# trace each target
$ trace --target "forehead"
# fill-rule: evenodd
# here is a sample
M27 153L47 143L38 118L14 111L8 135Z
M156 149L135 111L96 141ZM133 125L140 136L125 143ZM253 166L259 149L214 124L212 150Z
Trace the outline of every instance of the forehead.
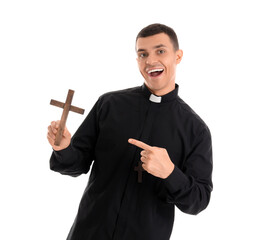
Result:
M168 35L164 33L160 33L152 36L140 38L137 39L136 46L136 51L140 50L138 49L151 50L156 48L156 46L160 46L162 45L168 48L173 48L173 46L170 39Z

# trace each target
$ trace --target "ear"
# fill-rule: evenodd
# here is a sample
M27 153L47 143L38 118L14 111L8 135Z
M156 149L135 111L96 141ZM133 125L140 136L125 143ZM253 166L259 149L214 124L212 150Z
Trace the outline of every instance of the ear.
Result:
M183 55L183 51L180 49L176 51L176 64L179 64L181 62Z

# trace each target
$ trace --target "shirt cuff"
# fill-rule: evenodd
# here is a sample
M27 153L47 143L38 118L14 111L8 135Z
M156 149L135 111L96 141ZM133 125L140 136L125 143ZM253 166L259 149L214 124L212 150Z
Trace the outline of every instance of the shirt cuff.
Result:
M70 161L72 158L73 150L71 146L71 143L67 148L57 151L53 149L53 152L55 156L58 161L65 164L70 163Z
M187 185L188 179L186 175L176 166L175 166L173 171L172 172L167 178L163 180L165 185L165 186L169 192L173 193L178 191L178 190L182 189Z

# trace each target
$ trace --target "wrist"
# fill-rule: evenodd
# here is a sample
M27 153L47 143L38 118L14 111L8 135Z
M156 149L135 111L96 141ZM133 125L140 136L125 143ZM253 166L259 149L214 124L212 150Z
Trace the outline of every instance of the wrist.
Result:
M167 172L163 178L164 179L168 178L171 174L173 171L175 167L174 163L172 161L171 164L168 169Z

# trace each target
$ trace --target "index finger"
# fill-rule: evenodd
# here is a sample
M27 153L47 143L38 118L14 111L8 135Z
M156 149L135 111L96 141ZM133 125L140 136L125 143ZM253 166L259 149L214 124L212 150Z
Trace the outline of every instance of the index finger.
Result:
M129 143L134 145L142 149L146 150L150 150L152 147L148 145L141 141L130 138L128 141Z

